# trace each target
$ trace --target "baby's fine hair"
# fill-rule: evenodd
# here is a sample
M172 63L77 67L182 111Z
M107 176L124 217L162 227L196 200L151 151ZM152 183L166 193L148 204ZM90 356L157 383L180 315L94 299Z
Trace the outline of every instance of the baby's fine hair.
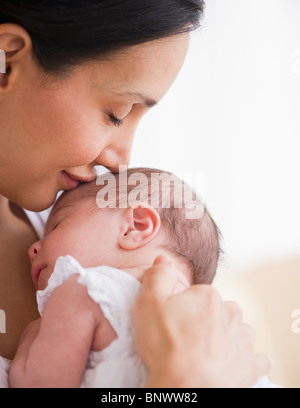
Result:
M122 208L130 207L131 201L146 203L156 209L160 215L162 228L166 238L162 248L170 252L185 263L192 272L193 284L211 284L216 274L219 259L222 252L220 247L221 235L219 229L201 200L189 185L170 172L149 168L133 168L121 173L107 173L98 177L96 193L94 188L89 191L96 199L99 208L105 209Z

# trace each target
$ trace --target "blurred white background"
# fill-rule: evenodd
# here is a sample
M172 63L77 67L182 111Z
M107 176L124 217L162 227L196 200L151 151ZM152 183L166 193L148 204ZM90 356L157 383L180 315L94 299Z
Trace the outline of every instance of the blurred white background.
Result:
M172 171L180 176L186 173L202 174L204 178L204 192L201 184L199 190L223 234L225 254L223 264L233 266L281 259L300 254L300 154L300 0L207 0L206 14L201 30L193 34L187 61L176 83L163 101L146 116L138 130L132 157L131 166L150 166Z

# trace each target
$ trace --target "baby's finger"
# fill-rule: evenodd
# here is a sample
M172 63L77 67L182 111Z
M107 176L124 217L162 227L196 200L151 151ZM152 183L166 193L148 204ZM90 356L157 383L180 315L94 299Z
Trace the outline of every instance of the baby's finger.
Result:
M177 272L175 267L170 259L166 256L163 255L156 258L152 267L146 271L143 277L142 283L141 296L149 296L153 299L162 301L168 298L173 294L175 287L177 279Z

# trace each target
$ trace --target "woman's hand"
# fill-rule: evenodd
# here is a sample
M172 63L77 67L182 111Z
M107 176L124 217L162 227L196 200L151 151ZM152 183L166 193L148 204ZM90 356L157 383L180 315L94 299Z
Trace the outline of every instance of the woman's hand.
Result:
M176 283L176 272L170 260L164 256L158 258L151 269L146 272L143 279L143 287L134 309L134 315L136 334L136 341L139 354L149 371L148 387L189 388L197 388L252 387L259 379L267 374L271 367L270 359L264 355L253 354L254 336L253 330L242 322L242 313L240 309L235 303L223 302L217 291L212 286L196 285L181 293L172 296Z

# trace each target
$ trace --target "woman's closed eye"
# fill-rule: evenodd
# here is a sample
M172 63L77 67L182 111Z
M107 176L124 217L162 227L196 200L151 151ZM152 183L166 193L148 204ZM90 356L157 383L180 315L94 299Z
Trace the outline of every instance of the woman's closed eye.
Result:
M121 127L123 124L125 120L131 113L134 107L135 106L131 104L127 104L125 105L107 109L106 114L107 117L109 121L113 126L117 127Z
M113 113L110 113L109 116L109 118L111 122L115 127L119 127L123 125L123 123L124 119L120 119L116 117Z

